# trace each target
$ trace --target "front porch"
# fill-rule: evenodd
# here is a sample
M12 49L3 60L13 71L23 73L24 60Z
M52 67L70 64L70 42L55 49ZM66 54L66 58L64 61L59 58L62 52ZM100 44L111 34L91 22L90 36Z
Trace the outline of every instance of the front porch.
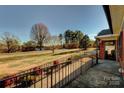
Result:
M107 60L99 60L99 64L89 69L87 72L82 75L81 75L75 80L65 87L68 88L110 88L117 87L115 88L120 87L118 88L123 87L124 87L124 82L120 73L119 74L119 70L120 66L118 62Z

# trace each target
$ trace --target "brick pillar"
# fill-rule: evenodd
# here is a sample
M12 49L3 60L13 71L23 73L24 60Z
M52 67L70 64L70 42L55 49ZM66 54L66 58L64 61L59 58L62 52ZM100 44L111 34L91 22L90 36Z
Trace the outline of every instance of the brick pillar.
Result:
M124 68L124 31L123 31L119 34L121 35L121 41L120 39L121 43L120 52L119 50L120 53L120 57L121 61L120 59L122 67Z
M100 59L104 59L105 53L105 48L104 41L100 41L99 46L100 47L99 56Z
M119 45L118 50L119 54L118 58L119 56L119 60L121 67L120 73L121 72L124 80L124 30L120 32L120 36L118 37L120 38L118 42L120 43L118 43Z

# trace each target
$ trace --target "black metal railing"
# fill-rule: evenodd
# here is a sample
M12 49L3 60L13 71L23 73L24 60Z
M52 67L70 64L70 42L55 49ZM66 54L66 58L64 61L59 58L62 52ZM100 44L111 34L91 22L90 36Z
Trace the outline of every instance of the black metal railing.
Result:
M59 87L63 87L80 75L84 73L89 68L90 68L92 64L93 66L93 62L95 58L94 56L88 56L90 55L82 57L74 58L67 58L69 59L65 62L60 63L59 61L55 61L48 64L46 64L30 69L14 75L12 75L8 77L4 78L1 80L0 81L0 87L3 88L9 87L14 88L25 88L29 87L34 88L40 88ZM85 63L85 58L90 58L90 60L86 62Z

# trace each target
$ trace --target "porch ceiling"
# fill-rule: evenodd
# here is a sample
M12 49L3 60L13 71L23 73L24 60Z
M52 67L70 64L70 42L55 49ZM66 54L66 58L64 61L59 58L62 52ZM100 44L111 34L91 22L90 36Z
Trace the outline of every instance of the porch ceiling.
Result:
M124 15L124 5L109 5L110 14L111 18L112 19L107 21L111 21L112 25L113 34L120 34L118 33L122 30L122 26Z
M96 40L97 39L104 41L108 41L117 40L119 35L117 34L110 34L108 35L96 36Z

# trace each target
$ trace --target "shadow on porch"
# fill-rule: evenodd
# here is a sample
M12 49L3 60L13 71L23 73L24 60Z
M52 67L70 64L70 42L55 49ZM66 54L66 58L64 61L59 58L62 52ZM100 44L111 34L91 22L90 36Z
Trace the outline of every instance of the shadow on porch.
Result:
M120 88L124 87L124 82L118 69L120 68L120 66L118 62L107 60L99 60L99 64L94 66L95 67L90 68L87 72L82 75L80 75L77 79L73 81L65 87L68 88L109 88L118 87L122 87Z

